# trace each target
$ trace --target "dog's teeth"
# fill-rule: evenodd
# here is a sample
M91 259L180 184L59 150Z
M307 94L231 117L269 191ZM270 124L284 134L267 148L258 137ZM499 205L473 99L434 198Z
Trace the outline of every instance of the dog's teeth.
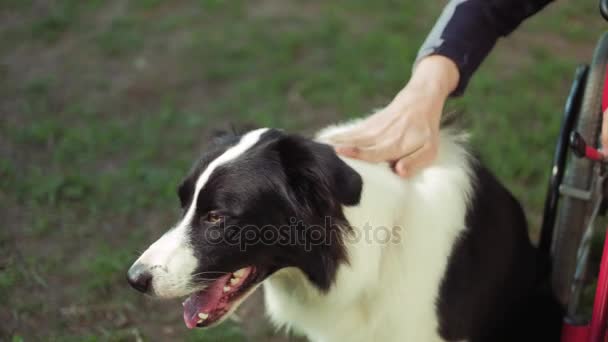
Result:
M199 324L203 323L203 319L199 319L197 322L197 324Z
M245 273L245 269L243 268L244 269L239 269L239 270L233 273L235 277L238 277L236 278L243 276Z
M235 278L231 278L230 280L230 284L234 286L234 285L238 284L239 280L240 279Z
M198 316L200 319L198 323L200 323L206 319L207 319L209 315L205 313L201 313L203 312L199 313L198 312Z
M223 291L226 292L230 291L232 289L228 286L224 286Z

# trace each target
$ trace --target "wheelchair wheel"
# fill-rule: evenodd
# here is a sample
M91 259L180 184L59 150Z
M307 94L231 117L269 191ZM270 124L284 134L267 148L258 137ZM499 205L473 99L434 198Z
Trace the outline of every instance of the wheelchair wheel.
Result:
M561 197L555 226L552 247L552 268L553 274L552 279L554 290L560 301L564 306L568 306L571 292L571 286L576 268L579 247L595 202L602 199L592 193L591 188L593 183L595 165L590 161L584 158L570 158L566 168L565 175L560 187ZM577 121L574 128L591 146L598 146L602 115L601 116L602 99L607 72L608 58L608 33L605 33L599 40L590 66L585 84L583 97Z

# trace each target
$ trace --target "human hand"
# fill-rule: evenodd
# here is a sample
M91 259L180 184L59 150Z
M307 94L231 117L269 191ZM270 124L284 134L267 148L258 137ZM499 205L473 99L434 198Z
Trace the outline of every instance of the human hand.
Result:
M350 157L373 162L389 161L394 164L394 169L397 174L403 177L407 177L431 163L437 155L439 138L439 129L441 116L446 99L456 86L458 82L458 71L453 61L441 56L430 56L420 61L410 81L388 106L360 122L351 129L328 138L335 146L337 153Z

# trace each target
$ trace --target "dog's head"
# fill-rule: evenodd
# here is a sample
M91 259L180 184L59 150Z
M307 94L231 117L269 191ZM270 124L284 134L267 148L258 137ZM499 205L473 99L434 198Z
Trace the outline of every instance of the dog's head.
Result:
M190 296L184 303L184 320L189 328L210 326L219 322L235 309L261 282L274 272L284 267L297 267L305 274L312 284L322 291L328 290L334 280L338 265L348 261L341 236L349 227L342 211L342 206L356 205L360 199L362 184L360 176L337 156L331 147L305 138L270 129L257 129L242 135L228 134L218 138L195 165L178 189L183 214L178 223L147 249L128 271L128 281L138 290L153 296L167 298Z

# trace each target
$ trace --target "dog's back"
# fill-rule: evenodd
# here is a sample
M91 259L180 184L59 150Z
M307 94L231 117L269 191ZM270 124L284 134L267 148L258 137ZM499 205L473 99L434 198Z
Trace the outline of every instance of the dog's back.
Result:
M349 160L344 160L363 177L363 191L361 201L356 207L344 207L345 216L353 227L354 234L364 238L347 240L348 263L340 267L333 287L325 294L309 285L303 273L296 269L284 269L265 281L266 303L271 317L277 324L301 331L314 341L372 341L554 341L558 339L561 320L560 308L550 292L548 284L548 263L530 243L524 213L518 202L478 160L468 154L459 136L443 132L438 160L418 175L405 181L392 174L388 166ZM387 228L390 238L378 240L379 227ZM321 133L321 140L342 128L336 127Z

